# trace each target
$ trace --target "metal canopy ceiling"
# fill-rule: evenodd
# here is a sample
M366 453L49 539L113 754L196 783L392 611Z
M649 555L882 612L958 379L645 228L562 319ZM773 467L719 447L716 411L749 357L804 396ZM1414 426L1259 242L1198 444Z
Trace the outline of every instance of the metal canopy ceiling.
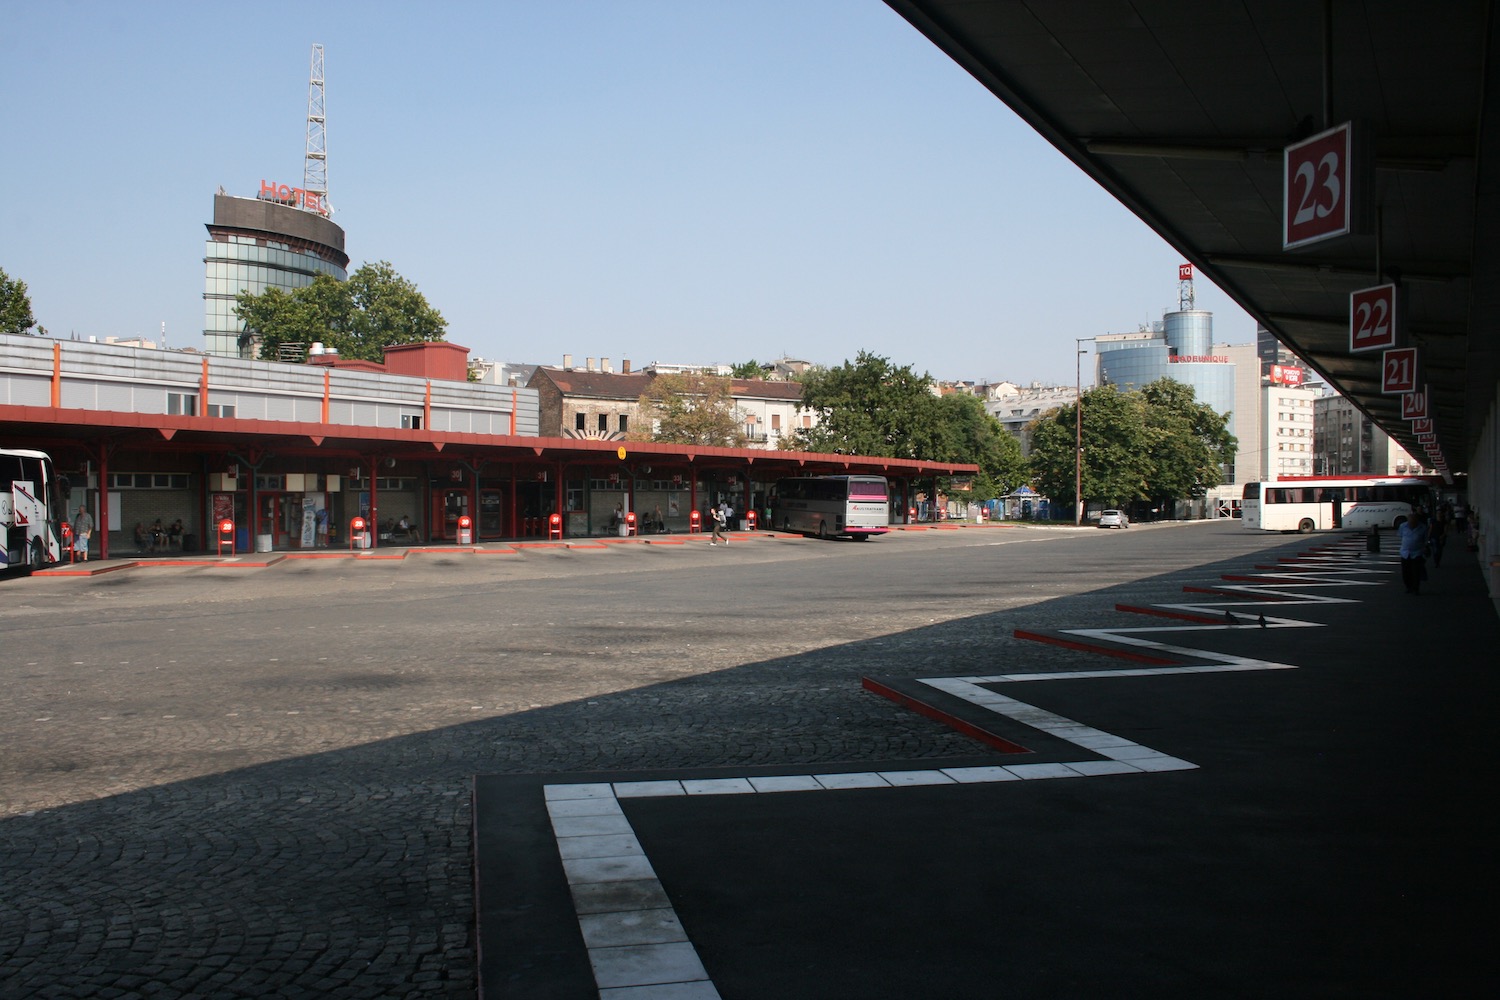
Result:
M1495 392L1497 336L1489 317L1500 303L1500 249L1497 243L1496 180L1480 171L1492 23L1489 3L1313 3L1301 0L886 0L890 5L1152 228L1415 456L1424 454L1395 396L1381 394L1381 353L1349 354L1349 293L1386 281L1397 282L1409 344L1420 351L1441 451L1453 472L1463 471ZM1290 252L1282 250L1283 147L1346 120L1373 144L1375 189L1369 231Z

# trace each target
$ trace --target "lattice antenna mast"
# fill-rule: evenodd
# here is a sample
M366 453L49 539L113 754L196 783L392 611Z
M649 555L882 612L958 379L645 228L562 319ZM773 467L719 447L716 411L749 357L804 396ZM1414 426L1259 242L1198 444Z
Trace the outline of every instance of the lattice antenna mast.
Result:
M313 44L311 58L308 109L306 154L303 189L310 195L315 195L323 213L332 215L332 207L328 198L328 179L324 75L324 47L320 44Z

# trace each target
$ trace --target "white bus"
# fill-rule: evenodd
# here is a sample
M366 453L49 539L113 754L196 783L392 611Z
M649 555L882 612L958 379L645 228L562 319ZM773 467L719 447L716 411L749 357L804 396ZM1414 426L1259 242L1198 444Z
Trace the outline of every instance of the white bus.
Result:
M794 531L826 538L843 535L861 540L888 532L890 505L887 479L879 476L850 475L780 479L777 483L771 505L771 527L787 531Z
M62 525L67 519L68 481L55 474L50 457L39 451L0 449L0 571L18 568L40 569L62 560Z
M1243 488L1240 515L1245 528L1258 530L1311 532L1317 530L1340 529L1346 530L1395 529L1411 515L1414 505L1421 505L1430 509L1434 493L1441 481L1438 477L1406 476L1369 477L1365 476L1330 476L1326 477L1294 477L1273 481L1246 483Z

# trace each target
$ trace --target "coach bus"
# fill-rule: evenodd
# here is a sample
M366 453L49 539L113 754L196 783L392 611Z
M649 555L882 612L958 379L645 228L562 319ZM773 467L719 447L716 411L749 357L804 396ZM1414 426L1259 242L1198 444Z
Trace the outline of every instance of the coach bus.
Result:
M1396 528L1410 516L1415 505L1431 509L1434 492L1442 481L1437 477L1409 476L1368 477L1358 476L1332 476L1328 477L1292 477L1274 481L1254 482L1244 484L1241 505L1241 516L1244 527L1257 530L1309 532L1332 529L1360 530Z
M771 506L771 525L782 530L813 534L821 538L845 536L861 540L888 532L890 504L887 480L879 476L848 475L781 479L777 482Z
M40 451L0 449L0 571L21 568L38 569L62 561L62 525L67 518L68 481L56 475L50 458Z

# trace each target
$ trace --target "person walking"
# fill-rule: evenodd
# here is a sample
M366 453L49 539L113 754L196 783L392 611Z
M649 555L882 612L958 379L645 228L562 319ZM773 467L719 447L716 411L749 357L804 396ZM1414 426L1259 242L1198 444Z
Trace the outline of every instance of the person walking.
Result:
M1448 512L1440 508L1435 514L1429 526L1429 547L1433 557L1435 569L1441 566L1444 548L1447 539L1449 522Z
M722 506L713 509L712 513L713 523L710 545L722 544L727 545L729 541L724 533L724 529L727 523L727 516Z
M1402 578L1407 594L1418 595L1421 581L1425 573L1425 560L1429 538L1429 529L1424 511L1416 510L1413 515L1401 524L1398 529L1400 544L1399 552Z
M91 536L94 526L94 521L85 506L80 506L72 522L73 544L73 557L75 561L87 561Z

